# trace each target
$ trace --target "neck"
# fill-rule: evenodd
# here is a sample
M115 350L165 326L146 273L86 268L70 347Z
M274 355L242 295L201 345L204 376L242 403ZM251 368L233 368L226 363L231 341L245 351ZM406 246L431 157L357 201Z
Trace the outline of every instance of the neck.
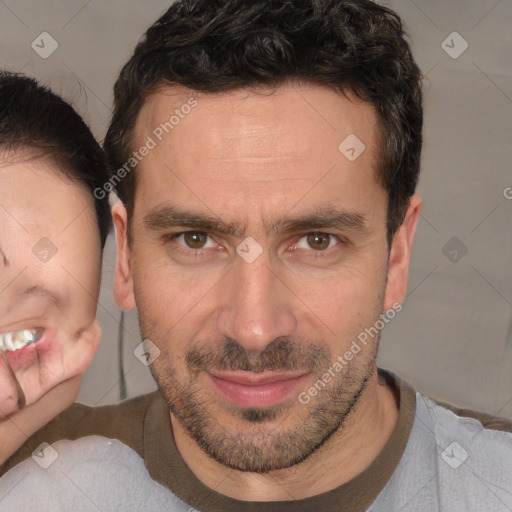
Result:
M379 380L378 372L375 371L356 406L347 417L342 430L335 434L319 449L304 461L292 467L261 474L237 471L219 464L203 452L183 428L180 422L171 414L171 421L177 448L187 465L201 482L215 491L235 499L246 501L283 501L303 499L329 491L349 481L367 468L377 456L393 432L398 416L398 408L393 393L383 379Z

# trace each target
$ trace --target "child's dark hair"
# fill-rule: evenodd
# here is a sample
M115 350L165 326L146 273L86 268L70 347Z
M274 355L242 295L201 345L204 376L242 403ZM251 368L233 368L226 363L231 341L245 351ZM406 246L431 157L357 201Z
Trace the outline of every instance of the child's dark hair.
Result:
M88 127L77 112L65 101L46 87L39 84L35 79L19 74L0 71L0 150L14 151L25 150L40 152L42 156L53 158L69 177L85 184L93 196L102 249L112 224L108 197L98 199L94 194L94 190L104 185L109 179L104 153Z

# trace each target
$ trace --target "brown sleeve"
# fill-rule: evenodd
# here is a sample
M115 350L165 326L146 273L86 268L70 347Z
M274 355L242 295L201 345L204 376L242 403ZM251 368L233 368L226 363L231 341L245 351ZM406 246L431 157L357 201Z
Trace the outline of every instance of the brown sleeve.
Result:
M133 449L143 458L143 424L146 411L158 392L155 392L128 400L119 404L99 407L91 407L76 403L71 406L34 434L10 457L0 467L0 476L22 461L30 457L33 451L43 442L50 444L62 439L75 440L84 436L96 435L119 440Z
M485 429L499 430L512 433L512 420L507 418L492 415L474 410L457 407L449 403L434 399L437 404L450 410L461 417L467 417L475 419L481 422Z

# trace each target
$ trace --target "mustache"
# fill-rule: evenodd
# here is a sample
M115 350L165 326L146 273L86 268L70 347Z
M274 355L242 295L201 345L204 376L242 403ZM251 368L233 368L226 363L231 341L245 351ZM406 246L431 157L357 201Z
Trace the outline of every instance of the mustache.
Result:
M249 351L232 338L226 338L219 344L196 344L189 349L184 358L191 371L198 373L209 370L243 370L255 372L262 372L266 370L300 370L313 371L328 367L331 360L331 353L325 346L315 343L298 343L286 337L279 337L266 346L263 351Z

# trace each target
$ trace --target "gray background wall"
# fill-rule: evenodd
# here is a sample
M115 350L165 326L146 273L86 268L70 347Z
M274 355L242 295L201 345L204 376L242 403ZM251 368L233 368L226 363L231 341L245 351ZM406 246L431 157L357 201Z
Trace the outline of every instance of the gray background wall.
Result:
M379 365L391 369L431 396L501 416L512 416L512 187L512 102L512 0L399 0L382 2L398 11L405 21L416 58L425 75L425 142L419 191L425 203L414 248L408 295L403 309L383 333ZM101 140L104 135L110 113L112 86L121 65L126 61L143 31L170 5L168 0L127 1L71 0L0 0L0 66L35 76L72 101ZM105 254L102 291L98 311L104 334L99 352L85 376L79 401L94 405L116 402L120 396L117 354L117 337L120 312L112 298L115 245L110 237ZM140 341L135 311L126 314L124 362L128 397L156 389L148 370L132 353ZM45 60L30 46L34 40L39 52L51 50L51 40L43 32L50 33L59 47Z

